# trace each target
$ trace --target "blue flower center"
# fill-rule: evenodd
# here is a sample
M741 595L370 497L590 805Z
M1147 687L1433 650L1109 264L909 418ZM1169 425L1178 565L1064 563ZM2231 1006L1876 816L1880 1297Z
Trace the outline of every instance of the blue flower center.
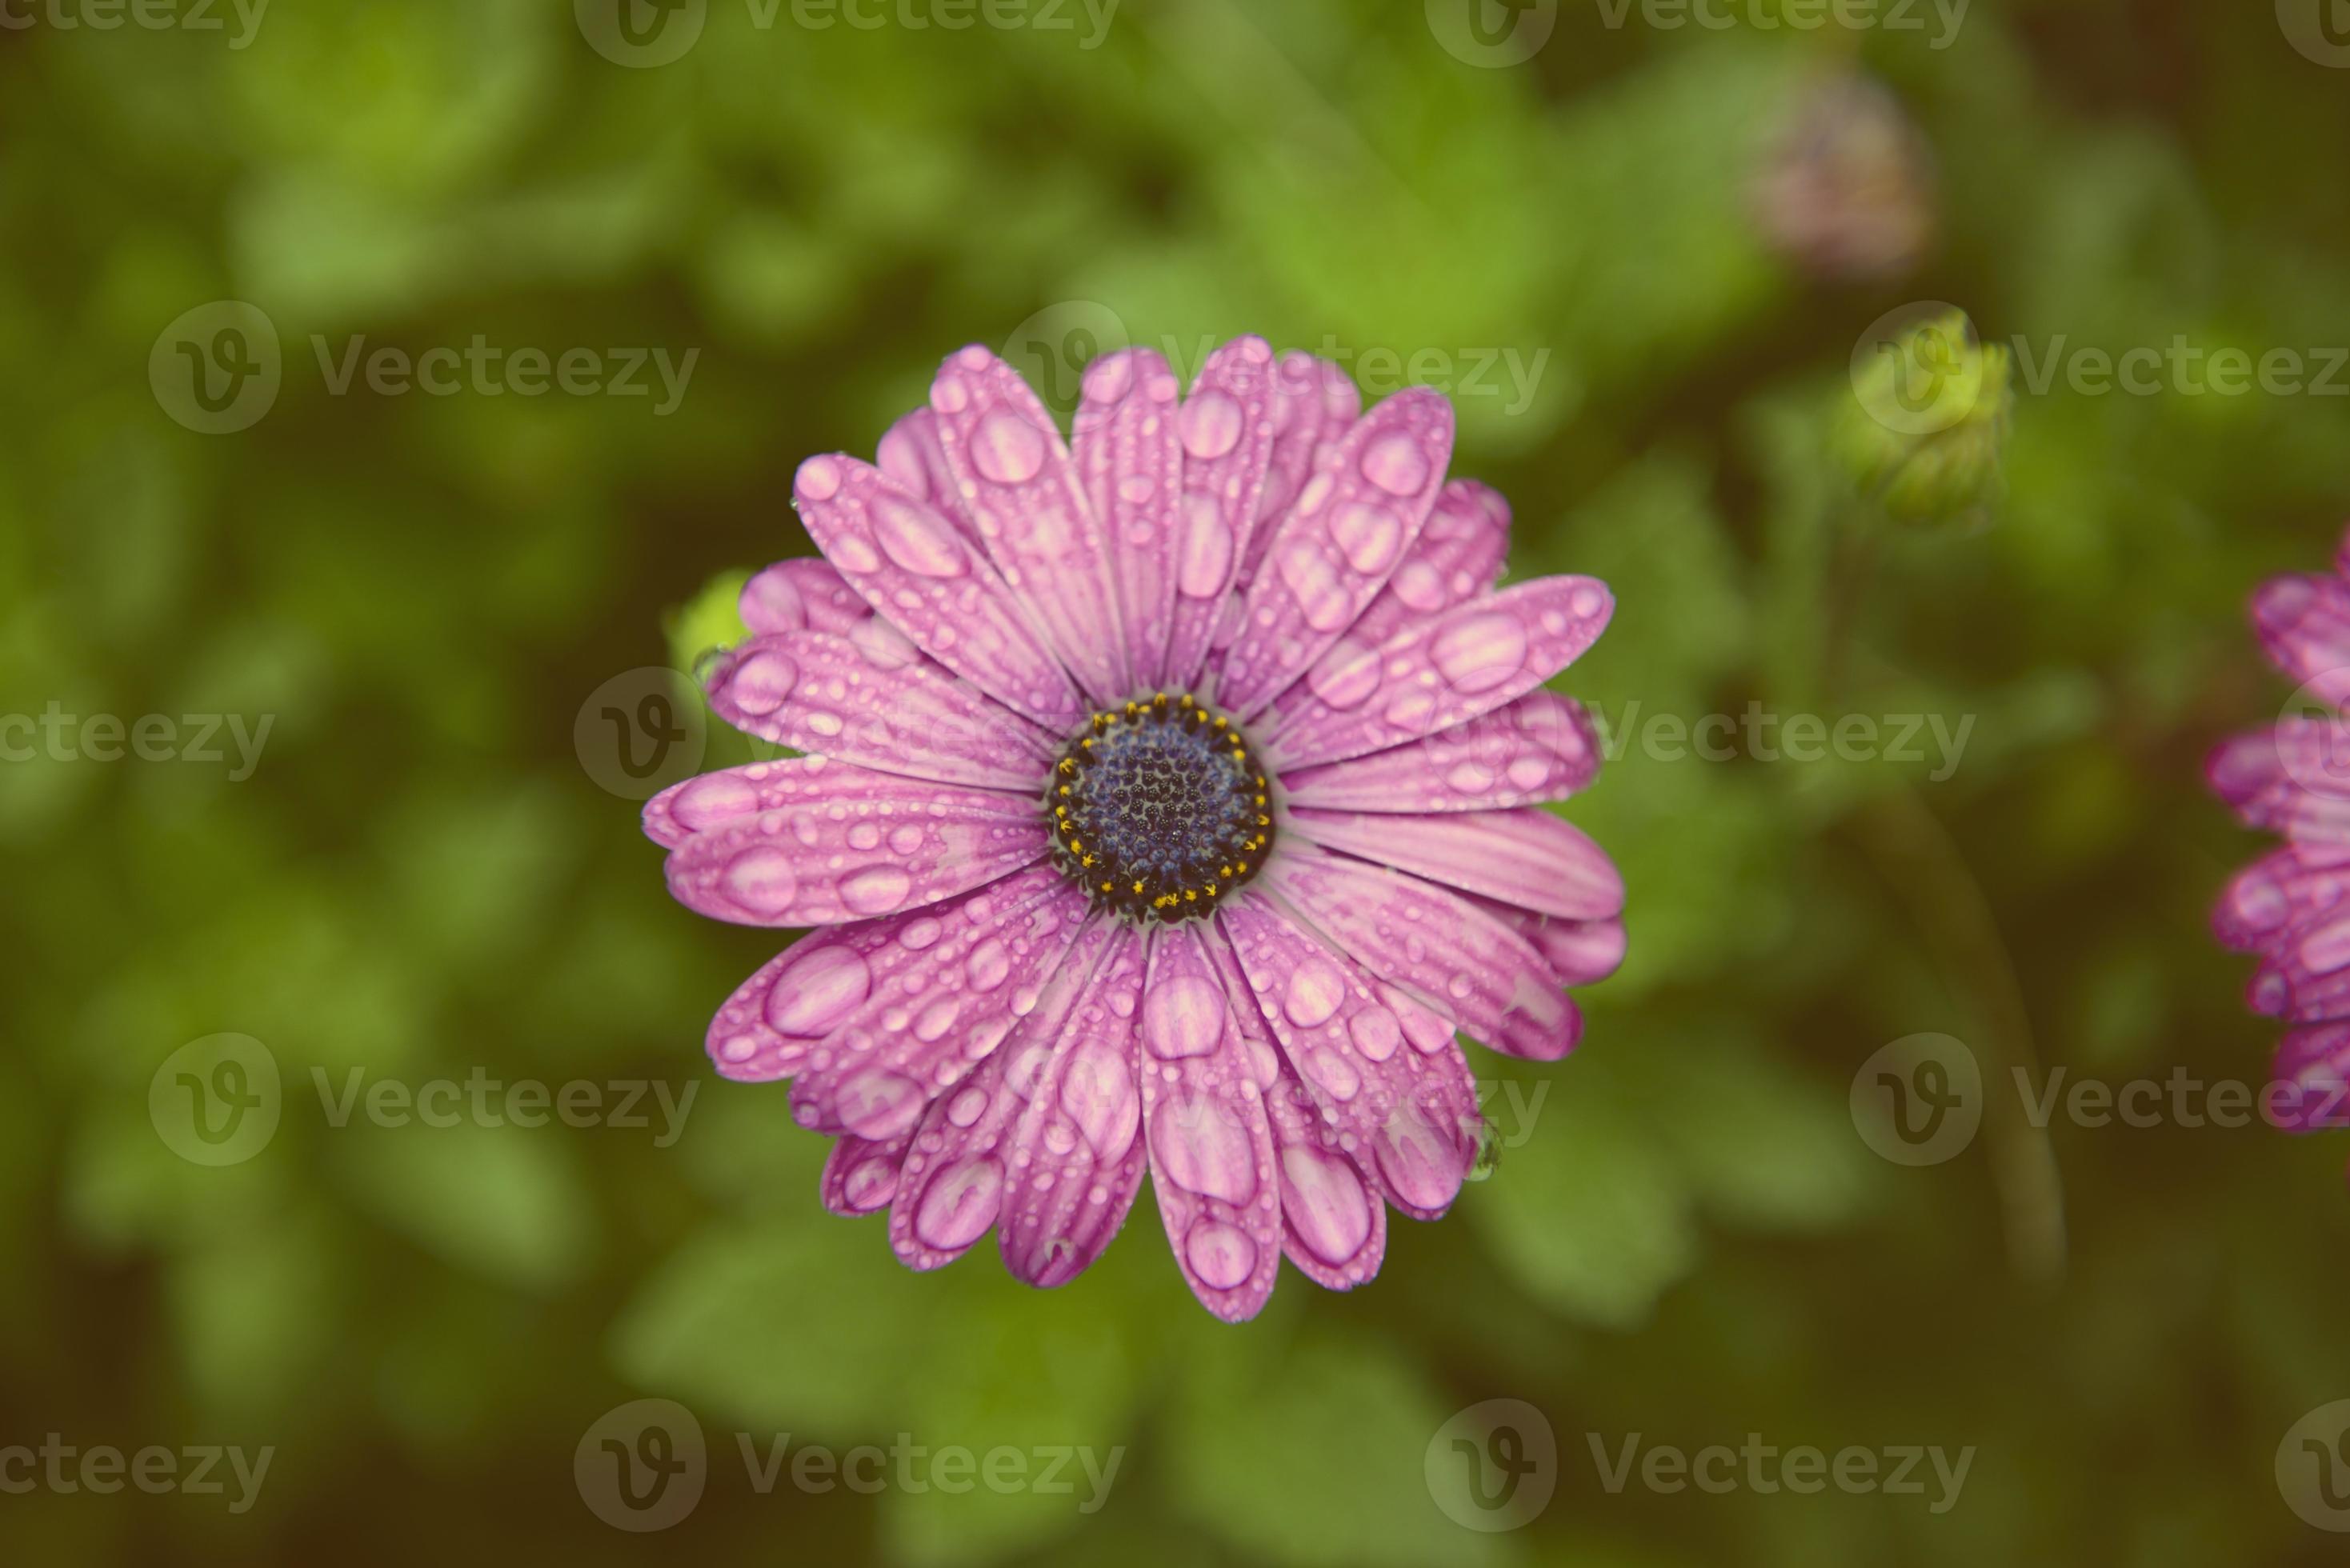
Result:
M1274 838L1271 785L1236 725L1188 695L1158 693L1093 715L1086 730L1066 748L1050 774L1045 803L1052 822L1054 863L1099 907L1138 921L1198 919L1261 870Z

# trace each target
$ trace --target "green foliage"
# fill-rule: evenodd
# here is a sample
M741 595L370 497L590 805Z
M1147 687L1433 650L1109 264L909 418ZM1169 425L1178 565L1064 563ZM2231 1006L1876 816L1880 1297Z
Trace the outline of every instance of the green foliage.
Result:
M724 0L679 63L627 69L596 52L560 0L317 0L269 6L256 32L54 26L0 31L0 659L1 714L270 718L251 760L106 761L44 740L0 763L0 1441L276 1445L258 1507L132 1494L0 1496L8 1560L72 1563L484 1560L1207 1564L2320 1562L2269 1473L2284 1430L2347 1387L2339 1147L2249 1129L2025 1125L2010 1075L2260 1080L2272 1041L2203 924L2226 870L2255 851L2200 787L2199 755L2281 701L2241 621L2252 583L2329 559L2344 507L2345 404L2318 392L2191 390L2220 350L2299 352L2314 384L2350 311L2350 218L2307 171L2350 130L2342 78L2294 52L2268 8L1976 0L1947 49L1918 32L1653 26L1564 5L1531 60L1490 69L1447 52L1418 4L1136 0L1074 29L813 26ZM1081 346L1147 343L1179 364L1239 331L1340 357L1372 397L1419 379L1454 395L1461 472L1514 505L1513 576L1589 571L1615 588L1615 625L1559 686L1592 705L1613 753L1596 787L1562 809L1617 857L1630 890L1628 961L1587 993L1586 1044L1555 1067L1474 1056L1501 1158L1441 1227L1395 1220L1381 1279L1339 1298L1289 1272L1254 1325L1216 1324L1182 1289L1148 1190L1105 1262L1056 1293L1013 1285L990 1244L936 1275L899 1270L882 1229L819 1210L821 1142L792 1124L785 1088L721 1081L702 1052L710 1014L779 942L676 908L596 734L592 693L736 641L743 574L808 547L785 499L803 455L870 449L961 343L1003 346L1066 409ZM1859 67L1886 81L1935 151L1939 238L1908 272L1814 272L1767 239L1756 180L1816 85ZM1781 1447L1942 1443L1980 1456L1949 1515L1911 1498L1606 1490L1591 1445L1738 1443L1752 1431ZM757 1488L740 1454L794 1446L1079 1447L1122 1456L1105 1506L1043 1490ZM1984 1135L1950 1164L1908 1169L1871 1154L1846 1112L1853 1075L1884 1044L1929 1031L1968 1040L1997 1092ZM647 1397L685 1402L708 1437L708 1494L668 1536L608 1529L571 1483L572 1447L605 1410ZM1445 1517L1422 1475L1426 1447L1454 1411L1504 1397L1542 1408L1558 1438L1559 1495L1523 1531L1488 1538ZM693 1099L673 1140L649 1127L335 1119L353 1074L368 1082L650 1083ZM219 298L258 306L281 339L282 386L250 429L199 434L156 394L148 364L167 323ZM243 1164L194 1164L161 1137L150 1090L180 1046L226 1031L262 1041L284 1085L281 1125ZM491 388L380 392L366 362L486 349L694 354L678 400ZM1853 350L1890 312L1959 307L1981 389L1951 422L1905 432L1873 419ZM1862 754L1796 755L1794 714L1879 725ZM2163 354L2155 395L2081 380L2082 355ZM713 723L700 766L761 754ZM2062 1203L2063 1276L2031 1262Z

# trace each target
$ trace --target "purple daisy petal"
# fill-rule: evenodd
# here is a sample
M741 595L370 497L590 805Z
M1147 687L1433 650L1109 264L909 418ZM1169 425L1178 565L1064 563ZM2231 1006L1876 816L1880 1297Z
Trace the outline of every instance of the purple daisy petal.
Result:
M1097 358L1087 369L1074 424L1073 456L1089 505L1107 535L1126 641L1124 654L1129 691L1156 689L1164 682L1163 666L1173 606L1184 456L1178 440L1177 381L1162 356L1151 349L1126 349Z
M911 1123L922 1106L960 1083L1003 1044L1063 964L1086 915L1084 902L1064 885L1048 888L1031 873L1004 882L1001 898L981 901L935 937L918 923L909 923L891 938L899 949L922 944L910 960L891 950L871 961L882 972L869 999L836 1023L826 1039L808 1051L791 1089L792 1116L802 1127L828 1135L891 1136Z
M1253 716L1320 657L1377 597L1427 522L1451 459L1454 431L1452 407L1440 393L1414 387L1389 398L1363 416L1325 458L1270 537L1264 568L1250 585L1241 614L1240 630L1219 670L1217 701L1243 719Z
M1279 358L1274 387L1273 439L1254 524L1243 545L1239 585L1244 587L1259 575L1281 518L1287 514L1328 452L1360 417L1361 397L1349 374L1336 363L1295 350Z
M1010 1139L1056 1045L1060 1042L1118 928L1097 919L1087 926L1041 992L1034 1009L962 1086L932 1100L922 1115L890 1209L889 1242L902 1263L919 1272L942 1267L962 1256L996 1224L1005 1196Z
M1396 814L1485 811L1566 799L1588 786L1598 772L1602 750L1596 726L1581 704L1546 691L1535 691L1500 709L1400 746L1332 764L1296 769L1283 775L1286 797L1293 806Z
M984 552L985 546L974 520L963 504L941 439L938 415L925 406L907 414L886 432L877 450L875 465L898 484L948 519L968 541Z
M1267 1116L1279 1168L1284 1229L1284 1252L1303 1273L1325 1289L1349 1291L1375 1278L1383 1260L1387 1234L1386 1209L1377 1186L1356 1161L1341 1151L1310 1107L1310 1099L1303 1084L1284 1067L1274 1090L1266 1096ZM1264 1026L1253 1008L1239 1012L1261 1032Z
M1440 1210L1473 1158L1473 1138L1439 1136L1426 1120L1431 1106L1446 1100L1452 1079L1465 1076L1465 1064L1449 1027L1415 1033L1409 999L1378 983L1347 956L1323 944L1286 911L1253 888L1222 908L1217 917L1251 997L1321 1118L1341 1137L1371 1152L1378 1172L1398 1184L1407 1211ZM1448 1177L1449 1150L1460 1157Z
M2340 707L2350 701L2350 583L2337 576L2285 576L2272 579L2256 591L2252 602L2252 623L2269 658L2287 675L2332 705Z
M997 878L1044 857L1050 836L1032 798L886 774L816 756L751 765L703 776L675 787L674 816L712 822L671 852L665 870L673 898L701 913L733 923L762 926L811 926L880 917L937 901Z
M875 612L827 561L804 557L779 562L758 572L746 583L737 601L740 617L754 635L807 629L842 634L872 618Z
M819 753L881 772L1038 795L1057 744L1053 738L923 655L887 621L873 618L847 636L791 630L760 637L732 652L708 681L712 709L736 729L797 750Z
M958 492L1007 584L1020 594L1049 648L1097 703L1124 696L1132 685L1116 589L1112 537L1086 499L1067 448L1049 412L1019 374L983 347L972 345L946 360L933 384L930 401Z
M1358 653L1375 649L1418 619L1434 615L1492 592L1506 562L1511 515L1507 504L1496 493L1475 482L1455 480L1444 484L1421 532L1378 595L1307 676L1311 680L1326 666L1344 667Z
M1627 947L1626 929L1620 919L1588 921L1564 921L1522 910L1507 910L1505 917L1541 952L1565 983L1571 987L1597 983L1614 974L1622 964Z
M910 1131L878 1143L850 1135L840 1137L829 1151L820 1179L820 1199L830 1212L844 1218L858 1218L885 1210L893 1199L913 1137Z
M1620 876L1604 850L1573 825L1539 806L1508 810L1432 815L1367 815L1296 808L1291 817L1298 830L1320 844L1461 889L1561 919L1583 920L1612 918L1622 911L1625 892Z
M1012 1276L1041 1289L1065 1284L1089 1267L1121 1228L1139 1189L1148 1153L1140 1136L1141 1102L1135 1078L1137 1026L1146 949L1140 929L1120 929L1064 1033L1035 1075L1023 1112L1010 1137L1010 1162L997 1229L1000 1251Z
M1566 1055L1581 1037L1581 1013L1564 995L1565 981L1535 947L1507 922L1440 887L1385 867L1302 851L1284 854L1266 877L1269 884L1339 950L1356 958L1377 981L1378 995L1398 1017L1403 1038L1432 1058L1451 1051L1455 1023L1493 1050L1532 1060L1553 1061Z
M2247 989L2248 1002L2256 1012L2300 1023L2311 1023L2350 1015L2350 916L2313 926L2294 938L2271 945Z
M2213 790L2234 807L2246 825L2281 830L2312 858L2350 858L2350 722L2336 719L2291 718L2253 734L2234 738L2215 748L2207 763L2207 777Z
M1085 913L1061 877L1047 867L1035 866L955 898L899 916L813 931L754 974L723 1005L708 1031L707 1050L718 1070L731 1079L757 1082L793 1076L816 1061L829 1067L851 1036L868 1049L884 1040L877 1058L892 1064L920 1055L926 1067L937 1061L923 1049L939 1039L929 1006L960 992L970 1009L946 1038L970 1060L982 1059L1035 996L1068 943L1066 928Z
M2340 909L2350 887L2342 866L2314 864L2291 847L2276 850L2241 870L2230 883L2213 913L2213 930L2223 944L2241 951L2253 951L2287 939L2295 929L2303 929Z
M1272 350L1263 338L1252 336L1228 342L1209 357L1177 417L1177 433L1182 451L1182 490L1171 576L1175 589L1170 630L1161 666L1165 680L1186 690L1198 684L1209 642L1240 576L1257 523L1274 443L1275 393Z
M2272 1068L2273 1085L2262 1107L2281 1128L2291 1131L2308 1132L2350 1126L2350 1023L2336 1022L2289 1033L2279 1044Z
M1316 691L1302 681L1280 696L1263 724L1267 759L1284 770L1357 757L1414 741L1492 711L1553 678L1596 640L1612 614L1613 599L1604 584L1585 576L1557 576L1529 582L1456 607L1391 638L1356 679L1337 690Z
M1261 1310L1274 1288L1282 1246L1282 1214L1273 1139L1263 1099L1279 1077L1275 1054L1269 1043L1253 1053L1196 928L1185 926L1161 930L1153 943L1139 1024L1142 1100L1154 1192L1175 1260L1195 1295L1211 1313L1230 1323L1252 1318Z
M1084 706L1067 674L1045 650L1020 600L975 546L937 511L873 467L842 453L807 459L795 476L795 500L804 524L831 563L864 598L933 658L1006 706L1058 732L1073 722Z

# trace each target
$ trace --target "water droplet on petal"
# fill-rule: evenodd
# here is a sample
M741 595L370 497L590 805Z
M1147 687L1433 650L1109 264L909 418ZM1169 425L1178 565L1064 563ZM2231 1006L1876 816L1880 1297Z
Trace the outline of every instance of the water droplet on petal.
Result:
M872 973L865 959L853 950L840 945L815 949L807 958L791 962L772 986L764 1007L767 1022L779 1034L808 1040L825 1035L869 998Z
M904 868L890 865L877 865L857 871L843 880L838 890L842 901L851 911L869 917L889 913L901 907L911 890L911 877Z
M1309 956L1292 971L1283 1002L1283 1011L1293 1024L1305 1029L1315 1028L1335 1015L1347 997L1347 985L1342 972L1334 965L1320 957Z
M1380 678L1378 650L1347 638L1335 644L1308 674L1307 683L1314 695L1334 711L1346 711L1362 702L1377 690Z
M982 994L993 992L1003 983L1012 970L1010 954L1002 940L991 937L974 948L966 962L966 974L973 990Z
M962 576L969 569L965 549L948 524L929 509L887 493L876 499L871 509L871 523L877 542L892 561L909 572L926 577L947 578Z
M1335 1267L1359 1253L1369 1235L1372 1216L1360 1179L1350 1164L1300 1147L1290 1147L1282 1151L1283 1209L1285 1219L1300 1242L1320 1261Z
M1255 1242L1246 1232L1230 1224L1203 1218L1192 1226L1184 1242L1186 1262L1201 1281L1215 1290L1232 1290L1247 1281L1255 1270L1258 1250Z
M1154 985L1144 1000L1140 1032L1145 1044L1161 1060L1176 1060L1211 1054L1223 1038L1225 1017L1222 994L1211 980L1197 975L1180 975Z
M1160 1101L1151 1110L1148 1137L1156 1170L1187 1191L1244 1205L1256 1192L1257 1175L1246 1130L1234 1114L1204 1095L1174 1094Z
M857 1135L877 1142L889 1138L910 1128L921 1114L926 1103L922 1086L911 1077L872 1066L841 1082L837 1093L837 1112L842 1124Z
M1010 409L999 408L988 413L981 421L972 439L972 462L982 476L998 484L1017 485L1035 478L1043 467L1048 450L1045 435L1032 423Z
M1526 629L1515 617L1501 611L1468 616L1449 627L1431 642L1429 652L1441 676L1458 691L1471 695L1508 682L1523 666L1528 646Z
M767 651L754 655L736 670L729 687L734 702L743 711L754 716L764 716L776 711L790 696L798 680L798 669L790 659L778 652Z
M929 1246L946 1251L971 1246L995 1221L1000 1205L1003 1173L993 1158L974 1156L949 1168L933 1179L918 1207L914 1226L917 1236Z
M1177 587L1187 597L1208 598L1222 591L1231 567L1234 545L1233 536L1211 497L1194 492L1182 498L1183 525L1177 567Z
M1243 411L1238 402L1226 393L1212 389L1204 391L1186 403L1176 417L1180 440L1190 458L1209 462L1222 457L1237 444L1243 428Z
M1357 572L1375 576L1391 566L1399 551L1403 535L1402 520L1387 508L1363 503L1353 503L1342 509L1330 524L1332 535Z
M1395 1015L1383 1008L1365 1007L1347 1021L1347 1032L1356 1047L1366 1058L1374 1062L1384 1062L1393 1055L1402 1038L1400 1024Z
M841 480L839 466L831 456L814 456L805 461L798 469L795 483L795 490L811 500L820 503L830 500L839 491Z
M1370 442L1363 452L1358 464L1364 476L1384 492L1399 497L1416 495L1426 483L1430 472L1430 462L1419 441L1409 432L1398 431Z
M772 916L790 906L798 890L791 855L772 846L761 846L744 851L731 860L723 876L728 896L739 906L756 914Z
M672 818L690 831L698 832L729 820L754 813L757 805L757 793L752 784L740 775L723 772L700 776L673 797L670 809Z

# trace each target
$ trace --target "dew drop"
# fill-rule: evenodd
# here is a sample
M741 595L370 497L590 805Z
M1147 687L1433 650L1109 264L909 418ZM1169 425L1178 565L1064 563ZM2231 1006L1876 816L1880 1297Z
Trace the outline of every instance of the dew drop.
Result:
M1048 451L1044 434L1035 426L1010 409L996 408L982 419L972 440L972 462L983 477L1002 485L1021 485L1035 478L1043 467Z
M853 911L865 916L877 916L893 911L902 906L911 889L911 877L904 868L890 865L876 865L857 871L843 880L838 890L843 903Z

